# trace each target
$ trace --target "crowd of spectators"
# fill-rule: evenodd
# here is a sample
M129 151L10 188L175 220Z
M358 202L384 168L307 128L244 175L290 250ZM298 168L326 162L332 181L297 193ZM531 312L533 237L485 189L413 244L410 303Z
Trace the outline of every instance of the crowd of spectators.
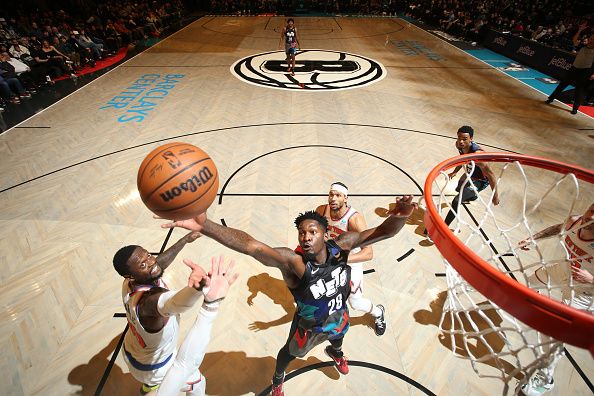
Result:
M572 38L578 27L585 20L590 22L590 26L594 28L594 17L584 15L594 10L583 0L420 0L258 0L209 0L210 12L217 14L235 15L288 14L301 11L331 14L356 15L380 15L387 16L404 15L421 21L440 29L453 36L472 42L480 42L486 27L503 32L507 32L554 47L570 51L575 50ZM590 31L584 31L584 36L588 35Z
M398 3L403 4L401 0L293 0L210 0L209 5L209 11L216 14L235 15L252 15L273 14L278 15L291 14L302 11L317 13L328 14L361 15L395 15Z
M482 0L415 0L407 1L404 10L405 15L422 21L432 26L438 27L445 32L457 37L470 41L480 41L485 28L491 28L498 31L520 36L554 47L573 52L575 48L572 38L581 23L589 23L590 27L594 26L594 20L592 16L584 15L589 11L580 0L496 0L492 1ZM589 34L590 29L583 32L585 37Z
M91 10L69 12L62 10L39 11L19 10L16 4L13 11L0 16L0 108L7 103L19 104L21 100L30 98L43 84L52 84L56 78L76 77L78 72L87 67L94 68L97 61L116 54L121 48L134 46L138 41L160 36L163 29L182 18L183 4L178 0L156 1L150 0L107 0Z

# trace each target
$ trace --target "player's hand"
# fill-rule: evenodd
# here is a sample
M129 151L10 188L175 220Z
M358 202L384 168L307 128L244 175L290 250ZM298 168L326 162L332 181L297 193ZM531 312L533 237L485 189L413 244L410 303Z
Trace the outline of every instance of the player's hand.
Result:
M190 260L191 259L184 259L183 261L192 271L188 279L188 286L196 289L197 290L202 290L203 287L208 286L209 282L209 278L208 275L204 269Z
M256 321L248 325L248 329L255 332L268 329L270 326L268 323L259 321Z
M522 239L519 243L518 241L518 246L521 250L528 251L530 250L530 246L534 244L533 243L530 239L531 238L527 238L523 240Z
M402 197L396 198L396 204L394 208L387 213L391 216L402 218L406 218L410 216L414 210L418 208L418 204L416 202L412 202L413 198L410 194Z
M209 274L210 282L209 289L205 295L205 301L210 302L225 298L230 287L240 275L234 272L235 261L231 261L227 266L223 254L217 259L216 257L212 257L211 262L211 270Z
M499 205L500 201L498 195L494 195L492 199L492 203L495 205Z
M456 176L457 172L451 172L447 175L449 179L453 179Z
M197 216L190 219L176 221L160 225L163 228L172 228L177 227L184 228L190 231L196 232L200 232L202 230L203 226L207 219L206 213L202 213ZM154 216L154 218L163 219L158 216Z
M582 283L594 284L594 276L588 271L582 268L580 268L572 266L571 268L572 274L573 279L577 282Z

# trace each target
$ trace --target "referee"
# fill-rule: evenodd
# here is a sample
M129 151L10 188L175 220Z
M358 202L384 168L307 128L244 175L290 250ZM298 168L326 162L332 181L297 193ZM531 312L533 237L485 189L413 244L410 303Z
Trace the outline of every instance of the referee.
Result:
M572 114L576 114L584 99L590 81L594 79L594 71L593 67L594 61L594 33L580 42L580 36L583 30L587 27L587 23L582 23L573 38L573 43L578 47L578 51L572 66L551 95L547 98L546 103L550 104L568 85L573 84L575 87L575 91L573 105Z

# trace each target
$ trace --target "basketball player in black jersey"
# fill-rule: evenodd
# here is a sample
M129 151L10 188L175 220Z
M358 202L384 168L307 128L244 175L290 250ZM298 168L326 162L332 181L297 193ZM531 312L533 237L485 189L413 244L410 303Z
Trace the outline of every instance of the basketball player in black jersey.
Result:
M350 292L350 268L347 264L348 253L354 248L367 246L379 241L392 237L399 232L416 206L412 201L412 195L396 199L396 206L389 212L389 216L380 226L359 232L346 232L340 235L334 240L328 240L327 227L327 219L314 211L305 212L296 218L295 222L298 232L299 247L294 251L286 247L273 248L259 241L242 231L217 224L207 219L204 213L192 219L163 224L164 228L180 227L199 232L214 239L229 248L251 256L266 266L278 268L295 299L297 307L287 342L278 353L272 388L272 396L283 395L284 372L289 363L297 357L303 357L314 347L325 341L331 342L325 351L334 362L338 371L343 374L348 374L348 363L341 350L343 338L349 327L349 316L346 302Z
M300 45L297 34L297 30L294 26L294 21L292 17L287 20L287 25L283 28L280 39L279 44L279 49L283 41L284 41L286 57L286 61L288 65L287 72L291 72L291 75L295 75L294 71L296 50L300 47Z
M446 216L445 222L448 226L455 218L457 209L460 201L465 202L476 200L479 192L490 186L494 192L492 200L493 205L499 205L499 199L498 192L496 188L496 177L486 162L476 162L474 167L470 176L470 181L466 183L467 174L465 173L459 181L456 190L458 194L451 203L452 208ZM457 132L457 139L455 145L460 155L469 154L483 151L481 147L473 141L474 131L472 127L468 126L461 126ZM452 179L463 166L459 165L447 176ZM471 166L467 165L468 172L470 172Z

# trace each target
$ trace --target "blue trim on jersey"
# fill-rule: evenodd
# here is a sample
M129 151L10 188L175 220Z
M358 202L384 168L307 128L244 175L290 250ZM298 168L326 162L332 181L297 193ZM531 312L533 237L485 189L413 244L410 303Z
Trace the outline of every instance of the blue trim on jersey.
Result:
M171 354L162 362L154 364L144 364L137 361L124 347L124 352L129 361L132 366L138 370L143 371L151 371L156 370L162 367L168 363L172 359L173 354Z

